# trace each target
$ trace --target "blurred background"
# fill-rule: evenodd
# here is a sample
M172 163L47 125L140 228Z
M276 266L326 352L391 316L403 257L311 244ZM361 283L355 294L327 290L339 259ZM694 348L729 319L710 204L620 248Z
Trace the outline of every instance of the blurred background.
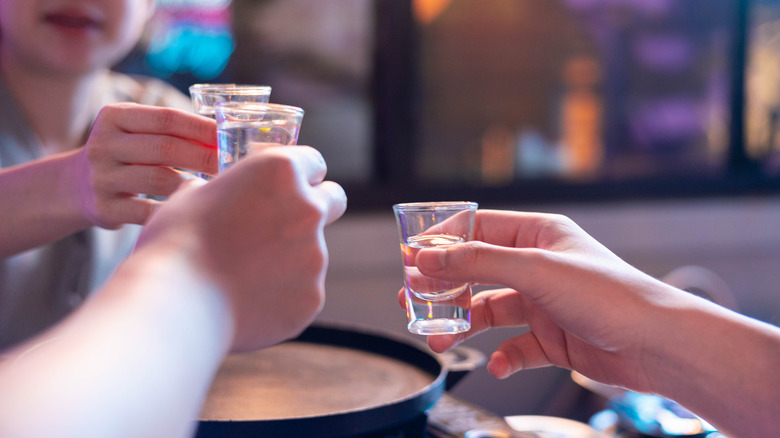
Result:
M728 305L761 320L780 325L780 197L780 0L313 0L158 0L158 11L142 44L116 69L161 77L185 91L197 82L228 82L271 85L271 101L301 106L306 112L299 142L317 147L329 163L329 178L343 184L350 199L349 213L326 231L331 258L327 284L328 300L321 319L353 322L405 334L405 315L395 298L402 281L398 239L391 207L396 202L447 200L478 201L481 207L566 213L628 262L659 278L684 265L702 266L717 274L732 295ZM452 393L499 415L540 414L582 419L589 415L590 393L573 383L567 370L529 370L500 382L478 368L457 385ZM479 335L466 344L489 354L503 340L519 332L507 329Z

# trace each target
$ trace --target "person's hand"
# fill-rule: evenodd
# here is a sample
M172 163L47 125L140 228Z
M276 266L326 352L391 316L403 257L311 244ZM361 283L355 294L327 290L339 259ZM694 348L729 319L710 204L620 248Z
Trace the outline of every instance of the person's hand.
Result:
M530 330L502 343L489 359L488 370L497 377L504 378L519 370L552 365L577 370L598 381L631 387L637 390L648 389L649 384L643 368L646 353L643 349L653 310L672 300L686 299L686 294L639 271L624 262L567 218L555 215L480 210L477 214L474 241L459 245L421 250L416 257L417 266L423 274L436 278L505 286L511 288L484 291L475 295L472 302L472 330L463 334L428 337L428 342L433 351L444 351L457 343L492 327L513 327L528 326Z
M327 166L318 151L306 146L284 147L262 147L245 157L228 171L201 187L184 187L173 195L153 215L139 239L138 250L151 245L172 245L181 252L182 247L205 278L226 294L234 316L235 332L232 350L237 351L261 348L295 336L313 320L324 303L324 282L328 259L324 236L324 226L340 217L346 209L346 197L342 188L334 182L324 181Z
M143 195L169 196L187 179L193 177L173 168L216 175L218 163L216 145L216 126L213 120L175 109L140 105L131 103L121 103L105 106L97 116L85 146L74 153L68 175L75 190L71 191L80 209L87 220L94 225L114 230L125 223L144 224L159 202L138 196Z

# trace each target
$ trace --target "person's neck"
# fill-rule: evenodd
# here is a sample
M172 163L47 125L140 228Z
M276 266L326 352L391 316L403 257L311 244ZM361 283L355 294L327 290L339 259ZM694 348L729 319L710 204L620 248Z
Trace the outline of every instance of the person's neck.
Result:
M97 110L97 84L101 77L107 70L81 74L65 75L53 72L31 71L12 63L4 62L0 56L0 70L7 87L19 105L29 123L40 139L46 153L51 154L66 151L83 145L87 131L90 127Z

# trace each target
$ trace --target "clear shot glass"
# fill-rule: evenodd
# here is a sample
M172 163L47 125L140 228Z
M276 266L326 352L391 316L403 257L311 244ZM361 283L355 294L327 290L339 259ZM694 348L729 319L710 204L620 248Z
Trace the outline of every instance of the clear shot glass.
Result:
M298 107L286 105L267 103L247 103L225 102L216 105L215 113L217 122L219 157L219 173L222 173L247 154L252 144L296 145L304 114L304 110Z
M228 83L212 84L202 83L190 86L189 90L193 108L196 114L214 119L217 104L224 102L242 102L265 103L269 102L272 87L263 85L247 85ZM211 179L211 176L206 174L199 174L200 177L207 180Z
M472 292L470 282L450 281L429 277L421 273L416 265L416 255L423 248L446 246L466 242L473 239L474 225L478 203L459 201L457 202L432 202L395 204L393 208L398 228L403 262L404 287L408 320L407 328L412 333L424 335L453 334L467 331L471 329L470 312Z

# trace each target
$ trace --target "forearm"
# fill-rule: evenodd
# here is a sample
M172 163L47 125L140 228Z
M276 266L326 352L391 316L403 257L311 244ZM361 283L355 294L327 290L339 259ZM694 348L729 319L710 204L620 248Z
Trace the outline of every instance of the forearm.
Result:
M49 157L29 163L0 170L0 209L5 213L0 215L0 257L6 257L57 240L91 225L78 208L74 198L74 190L70 174L74 169L69 169L76 153L75 151Z
M705 418L727 435L737 437L780 436L780 424L777 420L777 408L780 404L780 382L775 371L780 360L780 329L729 311L696 298L690 305L675 309L664 317L660 330L664 336L656 336L648 350L652 352L647 361L657 392L678 402Z
M88 437L186 436L190 433L213 374L230 345L233 329L231 315L224 297L202 277L181 252L150 251L146 248L127 261L101 292L63 325L31 344L17 350L17 357L0 363L0 409L5 419L0 424L0 435L9 437L70 436Z

